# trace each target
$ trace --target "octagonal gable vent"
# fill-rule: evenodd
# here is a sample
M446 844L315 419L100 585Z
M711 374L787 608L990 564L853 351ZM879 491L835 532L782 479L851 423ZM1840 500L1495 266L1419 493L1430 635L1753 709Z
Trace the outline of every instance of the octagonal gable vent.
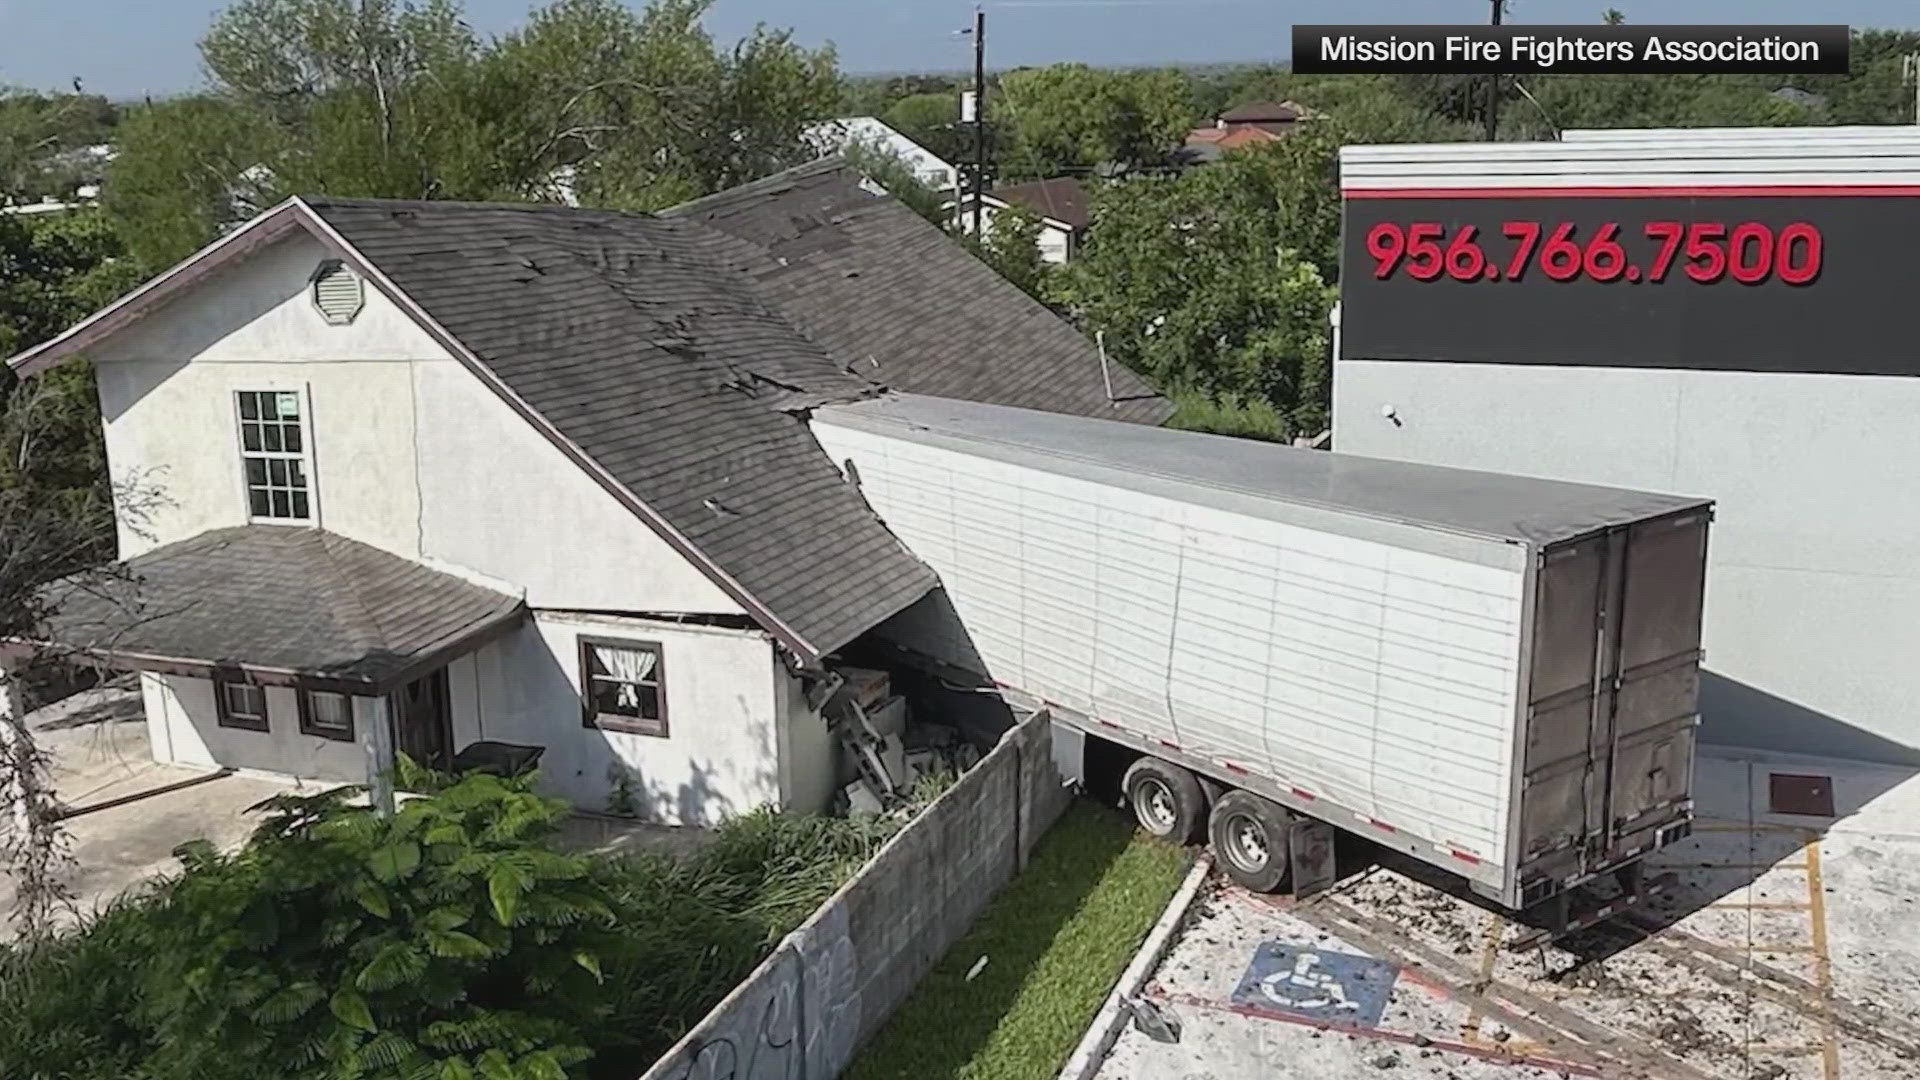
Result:
M312 277L312 298L315 306L329 324L339 325L350 323L364 306L364 287L362 279L339 260L328 260L320 265Z

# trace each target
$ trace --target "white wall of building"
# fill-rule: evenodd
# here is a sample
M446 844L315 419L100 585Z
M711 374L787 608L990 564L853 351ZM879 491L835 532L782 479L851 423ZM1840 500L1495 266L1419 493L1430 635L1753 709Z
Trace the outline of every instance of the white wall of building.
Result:
M480 738L547 747L540 766L545 790L586 809L606 812L622 774L643 817L671 824L705 825L767 804L805 811L822 809L832 781L817 774L818 717L795 715L787 673L780 669L771 640L761 632L582 613L540 612L534 624L498 640L449 673L456 707L455 741L459 746ZM668 735L659 737L589 728L583 722L578 643L582 636L658 643L662 650ZM482 703L477 710L458 707L468 700ZM796 767L802 775L783 776Z
M204 768L229 767L258 770L302 778L358 783L366 780L366 755L359 741L337 740L301 733L295 690L283 687L265 687L270 729L267 733L218 725L213 682L208 679L144 673L140 677L153 755L159 762Z
M1341 360L1334 378L1334 447L1342 452L1712 497L1718 504L1710 543L1703 694L1703 740L1798 752L1920 764L1920 529L1920 380L1894 377Z
M936 191L955 189L958 184L958 171L955 166L875 117L862 116L835 119L811 125L803 135L817 152L823 155L839 152L853 144L875 147L899 158L923 184Z
M454 360L413 364L415 414L422 437L415 479L420 497L419 540L421 552L431 560L473 570L524 589L533 607L739 615L744 610Z
M329 325L310 303L308 279L329 251L299 232L136 323L95 350L109 459L117 479L140 475L164 499L140 531L121 523L122 556L248 521L233 393L242 390L289 390L304 393L317 526L409 558L519 587L534 606L737 614L742 609L536 431L370 284L365 307L350 325Z
M1073 232L1047 219L1043 219L1035 242L1043 262L1057 265L1066 264L1074 253ZM1003 208L993 205L990 200L982 209L982 229L990 239L994 232L996 215ZM968 201L958 210L961 233L971 236L973 229L972 203Z

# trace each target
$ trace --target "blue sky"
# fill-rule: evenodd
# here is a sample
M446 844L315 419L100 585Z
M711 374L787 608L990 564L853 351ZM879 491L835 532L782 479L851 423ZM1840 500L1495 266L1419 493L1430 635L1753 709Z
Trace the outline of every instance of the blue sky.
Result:
M1479 0L988 0L989 65L996 68L1071 60L1110 64L1285 60L1290 26L1296 22L1484 22L1489 4ZM195 43L223 4L214 0L0 0L0 84L56 89L81 76L89 89L115 96L161 95L192 89L203 83ZM718 0L706 23L724 41L739 37L757 22L792 27L807 44L836 42L845 71L959 70L972 62L965 42L951 31L970 22L973 3L949 0ZM1592 23L1608 5L1622 9L1630 22L1744 23L1825 21L1884 27L1920 28L1920 6L1908 0L1719 0L1513 0L1510 21ZM469 20L483 35L505 32L522 22L532 0L465 0Z

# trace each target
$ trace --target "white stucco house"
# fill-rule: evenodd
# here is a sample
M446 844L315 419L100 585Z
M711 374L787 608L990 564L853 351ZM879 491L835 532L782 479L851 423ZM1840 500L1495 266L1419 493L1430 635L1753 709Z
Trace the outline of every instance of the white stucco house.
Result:
M1085 186L1070 176L999 186L980 196L982 227L987 236L992 236L996 216L1012 207L1018 207L1038 218L1039 228L1036 243L1041 259L1050 264L1065 264L1076 256L1091 222L1091 200ZM970 196L957 201L954 207L963 234L972 232L974 198Z
M139 674L154 755L161 761L343 781L374 781L389 774L397 751L443 769L474 748L539 747L545 788L585 809L627 808L658 822L700 825L762 804L817 811L835 791L837 743L820 714L835 653L936 586L935 575L892 535L809 433L808 409L888 392L881 380L915 389L937 374L948 396L1010 397L1040 368L1042 407L1090 412L1109 405L1091 351L1039 332L1014 382L995 376L1003 347L955 341L913 308L937 304L937 292L885 266L899 257L969 276L985 268L963 251L902 253L938 230L839 172L815 169L652 216L560 207L302 198L282 203L59 336L8 361L23 378L72 359L94 365L113 478L161 497L149 516L119 522L124 581L105 589L50 586L58 610L42 638L0 649L0 659L55 645ZM847 234L811 255L782 246L803 220ZM1025 317L1026 296L997 278L968 287ZM1165 404L1148 394L1124 418L1157 423ZM847 292L862 271L898 287Z

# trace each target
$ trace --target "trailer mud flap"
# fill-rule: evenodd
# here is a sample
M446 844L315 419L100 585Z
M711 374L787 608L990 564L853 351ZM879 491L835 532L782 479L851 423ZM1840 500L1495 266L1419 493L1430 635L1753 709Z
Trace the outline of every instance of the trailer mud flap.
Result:
M1292 825L1289 832L1292 882L1295 899L1305 899L1326 890L1336 881L1334 828L1325 822L1300 817Z

